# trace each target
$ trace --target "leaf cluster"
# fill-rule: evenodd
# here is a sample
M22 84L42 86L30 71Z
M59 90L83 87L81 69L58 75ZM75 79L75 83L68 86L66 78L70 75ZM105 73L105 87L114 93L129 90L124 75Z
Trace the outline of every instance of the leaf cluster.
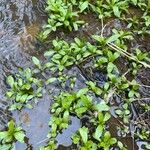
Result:
M29 104L29 100L30 101L34 99L38 98L42 96L42 86L41 81L34 77L34 75L30 68L28 68L24 70L20 70L20 72L13 77L12 75L8 76L7 79L7 84L9 85L10 89L6 92L6 96L12 101L12 105L10 106L10 110L14 110L18 109L19 110L25 106L30 108L33 107Z
M13 120L12 120L8 122L8 129L4 131L1 131L0 134L0 149L2 150L6 150L15 149L14 146L14 142L18 141L22 143L24 143L25 134L23 130L20 126L15 126L15 124Z

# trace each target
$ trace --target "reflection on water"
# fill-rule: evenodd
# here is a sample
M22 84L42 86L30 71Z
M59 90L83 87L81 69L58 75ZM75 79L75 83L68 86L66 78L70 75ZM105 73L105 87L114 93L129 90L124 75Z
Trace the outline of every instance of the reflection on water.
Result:
M47 137L46 139L47 134L49 131L48 123L50 119L49 109L51 100L50 99L48 95L45 95L34 108L30 110L28 109L24 109L20 112L16 112L16 110L13 114L13 117L16 118L17 123L22 125L23 128L26 132L26 136L29 138L28 143L32 145L34 149L35 148L39 148L41 145L45 144ZM19 143L16 145L19 146Z
M36 34L38 31L40 25L41 27L42 21L44 21L43 17L44 17L42 12L41 10L39 14L38 8L39 10L39 5L42 6L43 1L33 0L35 1L29 0L23 0L25 1L17 0L5 0L0 2L0 48L1 56L5 56L10 55L10 53L18 52L21 48L25 46L25 42L29 45L31 45L30 41L31 42L33 38Z
M5 100L5 98L4 94L6 90L5 78L8 74L13 73L17 70L18 67L23 66L29 66L30 62L29 63L31 48L33 54L34 50L34 45L35 37L41 26L41 25L44 21L44 14L42 8L43 10L44 1L42 0L9 0L0 0L0 124L0 128L4 127L5 122L7 122L7 116L5 110L7 108L8 100Z

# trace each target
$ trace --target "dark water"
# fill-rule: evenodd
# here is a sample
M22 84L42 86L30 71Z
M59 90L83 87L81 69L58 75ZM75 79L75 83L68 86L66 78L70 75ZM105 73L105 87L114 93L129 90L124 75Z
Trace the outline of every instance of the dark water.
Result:
M44 22L45 15L43 10L44 2L43 0L39 1L40 0L1 0L0 3L0 129L4 128L8 120L12 115L6 110L9 103L9 100L5 98L5 93L7 89L5 82L5 77L9 74L13 73L13 74L17 71L18 67L26 67L30 66L31 62L31 55L36 55L35 42L35 37ZM41 101L42 102L36 106L34 110L23 110L20 112L14 112L13 115L18 123L22 123L23 128L27 131L27 136L30 137L29 144L31 144L35 147L38 147L40 142L46 138L47 133L49 130L48 125L47 125L50 118L49 110L50 102L51 102L49 97L45 95ZM22 150L26 149L26 145L17 144L16 149L18 150Z
M51 103L51 98L46 92L43 97L39 102L32 110L24 109L20 112L16 111L12 114L7 111L7 107L9 104L9 100L5 98L5 93L7 89L5 82L5 77L9 74L17 72L18 67L26 67L31 66L31 56L38 55L36 44L36 35L42 26L45 22L46 18L44 10L44 6L45 2L42 0L0 0L0 129L4 128L11 115L15 118L17 123L20 123L26 132L28 139L29 137L28 143L32 145L34 150L47 142L46 136L49 130L48 123L50 119L50 115L49 110ZM66 35L63 32L58 35L59 36L69 39L68 40L72 39L76 36L81 37L85 37L90 40L89 36L95 34L99 34L101 30L101 23L95 19L95 17L90 14L84 19L90 23L87 27L76 33L70 33ZM57 139L59 144L59 149L66 149L72 144L70 138L71 134L77 130L80 126L80 120L76 118L72 118L72 123L68 129L63 131L63 133L58 135ZM138 81L143 84L150 84L149 70L142 69L137 78ZM86 78L79 69L76 68L75 71L71 69L71 73L74 72L77 74L76 90L84 86L83 82ZM104 31L104 34L109 35L113 27L119 29L125 26L117 20L110 20L108 23L107 30ZM123 139L122 140L126 143L130 149L137 149L136 145L134 141L131 137ZM135 44L133 45L143 47L143 49L147 51L150 46L145 40L145 44L142 39L139 39L140 45ZM141 88L141 93L146 97L150 95L150 91L149 88ZM16 150L25 150L28 145L16 143ZM125 64L122 60L121 63L120 69L125 68ZM111 124L115 126L116 120L111 120ZM51 90L58 91L57 87L51 87ZM100 79L103 80L104 78L102 74L100 74ZM113 127L112 129L112 133L116 134ZM141 142L137 142L137 145L141 145ZM97 79L99 75L96 72Z
M0 108L4 109L7 105L7 101L5 100L4 95L4 94L6 90L5 82L5 78L8 74L13 73L15 73L18 67L30 66L30 55L31 53L35 53L33 44L35 40L35 36L44 20L42 11L38 11L41 5L41 9L42 7L42 2L35 0L34 1L30 0L25 1L17 0L1 0L0 3ZM3 103L3 101L6 101L6 103Z
M44 4L45 4L43 0L1 0L0 3L0 129L3 129L6 125L7 121L13 116L18 124L21 124L23 128L26 132L26 134L29 139L28 144L32 145L33 149L37 149L47 141L46 137L49 130L48 123L50 119L50 115L49 110L51 102L51 99L49 95L45 93L42 99L39 100L39 102L32 110L24 109L20 112L16 111L12 114L7 111L7 107L9 104L9 100L5 98L5 93L7 89L5 82L5 77L9 74L17 72L18 67L26 67L31 66L31 56L38 55L35 45L36 45L36 38L35 40L36 35L39 31L44 23L46 19L45 13L43 8ZM71 145L71 140L70 135L74 132L80 127L80 121L76 118L72 118L72 124L67 130L63 131L63 133L58 135L57 139L59 144L67 147ZM16 150L25 150L28 146L25 144L16 143ZM56 91L55 87L52 89Z

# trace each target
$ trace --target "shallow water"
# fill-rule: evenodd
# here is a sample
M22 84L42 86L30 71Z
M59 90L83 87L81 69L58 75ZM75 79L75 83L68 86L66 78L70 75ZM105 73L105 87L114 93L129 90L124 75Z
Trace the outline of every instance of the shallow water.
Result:
M35 55L37 53L35 47L35 37L44 22L45 15L43 9L44 1L34 0L1 0L0 3L0 129L3 129L5 127L8 120L12 115L6 110L9 102L5 97L5 92L7 89L5 82L5 77L9 74L13 74L17 71L18 67L26 67L30 66L31 62L31 55ZM49 129L47 124L50 118L49 111L50 101L47 95L42 102L38 105L37 105L36 109L30 110L23 110L20 112L15 112L12 114L15 118L18 123L22 123L23 127L27 131L27 136L30 137L29 143L35 146L39 142L45 138ZM26 146L22 146L18 143L16 149L25 149Z
M34 52L34 47L32 43L37 32L42 23L43 22L39 22L45 19L40 19L38 18L43 18L42 14L38 12L38 8L37 7L42 4L40 1L34 0L35 1L27 0L23 1L19 0L1 0L0 3L0 101L0 108L5 109L4 105L5 105L6 107L7 106L7 102L4 104L1 101L5 101L4 94L6 90L5 79L6 76L11 73L15 73L18 67L27 66L30 64L30 56L29 54ZM32 52L31 50L32 47Z
M44 0L1 0L0 3L0 129L3 129L5 127L8 120L12 115L15 118L17 123L22 124L22 126L26 132L28 138L29 138L27 143L33 147L34 150L45 144L47 141L46 135L49 130L48 123L50 119L49 107L50 107L52 98L46 92L44 95L39 101L39 102L32 110L24 109L20 112L15 111L12 114L6 110L9 103L9 99L6 99L5 94L7 87L5 82L5 78L8 74L15 73L19 67L26 67L31 66L31 56L35 55L39 56L38 53L36 43L36 35L42 26L45 22L46 18L44 11ZM93 17L90 13L87 17L83 19L90 20L88 26L78 32L72 33L67 33L59 32L61 33L51 36L57 36L72 40L76 36L81 37L85 36L88 40L91 35L100 33L101 29L101 23ZM59 134L57 138L58 142L58 149L73 149L72 147L68 147L72 144L70 138L71 134L77 130L80 126L80 120L73 117L72 119L72 123L67 130L64 130L62 134ZM78 69L72 70L69 72L77 74L77 82L75 88L79 89L84 86L83 82L88 78L83 74L88 74L86 67L88 71L88 66L85 66L84 73ZM107 35L111 34L112 27L117 29L124 28L124 25L117 20L110 20L107 25L107 29L104 30L104 34ZM150 81L149 70L144 70L143 68L137 77L137 79L140 83L150 85ZM141 41L140 45L136 43L132 43L137 47L141 47L148 52L149 44L141 39L138 39ZM131 137L123 139L130 149L133 149L135 143ZM94 74L96 78L95 80L99 80L103 83L105 79L103 73L95 71ZM25 150L28 145L16 143L16 150ZM141 88L141 92L145 97L149 96L150 92L149 88ZM120 68L123 72L126 67L127 67L121 59ZM49 87L56 92L60 89L54 86L55 87ZM116 120L111 120L112 125L116 123ZM117 136L113 128L112 131L116 137ZM140 141L136 144L140 145ZM136 145L134 149L137 149ZM88 77L91 78L91 76Z

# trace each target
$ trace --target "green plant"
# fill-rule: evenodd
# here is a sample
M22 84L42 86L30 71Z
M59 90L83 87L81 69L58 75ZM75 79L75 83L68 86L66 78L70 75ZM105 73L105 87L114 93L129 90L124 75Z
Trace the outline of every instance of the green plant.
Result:
M65 68L70 66L74 64L75 60L73 55L71 54L73 53L71 47L70 49L70 45L67 42L63 41L53 40L53 48L48 51L45 53L45 57L46 57L50 60L49 62L45 64L45 68L50 68L50 70L55 71L58 69L59 71L63 71Z
M80 25L84 24L84 21L82 21L78 20L79 14L78 16L79 12L77 11L75 11L73 10L73 6L70 2L66 2L62 0L48 0L46 10L48 14L48 21L47 25L44 26L44 30L43 34L44 38L47 37L50 32L55 31L56 31L58 27L62 27L62 26L69 29L71 32L73 29L77 30ZM82 12L84 8L82 5L80 5L81 9Z
M19 110L25 106L26 107L31 108L32 106L28 103L33 99L34 99L38 98L42 96L42 86L41 81L35 78L33 73L32 72L30 68L28 68L24 70L20 70L19 74L16 74L15 77L11 76L11 75L7 77L7 82L10 88L8 92L6 92L6 96L12 101L12 105L10 107L11 110L19 109Z
M79 129L77 133L72 136L72 139L74 144L78 144L80 141L81 145L80 143L81 147L79 148L82 150L86 150L90 149L91 150L96 150L97 149L97 145L91 140L90 140L88 136L89 136L89 132L88 128L84 127L83 127Z
M138 16L134 16L131 18L126 18L125 16L124 20L127 21L128 25L127 24L127 28L129 28L133 27L135 30L139 24L139 18L136 17Z
M56 98L55 102L52 107L52 113L54 113L58 116L60 113L63 114L67 113L67 114L71 113L75 114L79 117L81 116L90 109L93 108L92 99L92 98L87 95L84 94L86 94L88 90L86 89L82 89L76 93L68 94L70 93L62 93L57 97Z
M136 0L99 0L95 1L89 0L48 0L47 3L46 9L48 16L47 24L44 26L43 31L38 36L38 38L45 47L52 46L45 53L46 63L42 63L38 58L32 57L35 69L27 69L14 76L10 76L6 79L11 89L7 92L7 96L14 102L10 109L20 109L25 106L32 106L28 104L31 100L42 96L41 81L35 77L38 74L42 75L45 84L50 86L51 83L55 82L61 86L61 89L57 96L54 96L53 103L51 107L51 118L49 122L50 131L47 137L49 140L46 146L42 147L41 150L53 150L57 148L56 139L57 135L63 130L67 129L71 121L71 116L75 116L82 120L81 121L81 127L72 137L73 143L77 145L80 150L94 150L101 149L108 150L113 148L117 148L121 150L126 150L122 143L115 138L112 137L109 131L108 121L111 117L111 112L109 112L112 103L112 101L116 108L116 117L122 118L124 122L119 121L122 126L117 127L118 130L123 137L130 133L129 127L129 123L136 125L138 128L138 122L129 121L130 117L133 113L131 107L133 102L138 98L140 99L139 84L135 79L136 75L141 67L145 67L150 68L149 61L150 63L149 55L143 52L139 49L135 49L131 46L138 40L134 37L144 38L145 34L149 34L150 19L149 15L150 9L150 1ZM80 14L85 15L88 10L90 12L91 9L98 14L101 21L101 35L94 35L92 43L80 39L76 37L71 43L64 40L56 39L51 42L47 40L50 33L62 28L69 29L70 31L77 30L80 26L84 24L84 21L80 21ZM82 75L89 80L85 82L85 88L75 92L74 88L76 75L69 75L66 73L73 65L80 69L81 74L88 65L90 74L86 73ZM105 37L105 27L113 25L112 19L116 19L114 23L119 20L123 25L121 29L113 29L110 36ZM149 139L149 132L145 129L135 131L136 138L139 138L145 140ZM95 72L100 71L105 77L104 84L99 86L99 80L95 76ZM147 114L150 108L148 104L144 104L140 102L140 106ZM123 59L125 62L126 70L120 69L119 63ZM9 143L0 145L4 149L10 149L12 146L11 142ZM139 13L136 17L132 12L132 8L137 9ZM69 81L70 86L69 89L64 88ZM84 117L88 118L86 123L82 121Z
M138 64L134 62L132 62L133 69L132 70L132 74L135 75L137 74L139 70L142 66L141 64Z
M50 140L47 146L44 147L43 145L40 149L41 150L54 150L56 148L56 144L55 141L51 140Z
M147 131L143 129L139 130L138 129L136 136L138 136L140 139L145 140L150 138L150 131L148 129Z
M107 41L107 43L110 43L115 41L116 43L120 43L124 44L124 41L129 40L133 40L133 36L131 32L127 31L113 29L112 32L113 32L112 36L109 37Z
M127 12L128 6L128 5L127 1L117 0L108 0L104 1L98 0L96 2L96 4L92 5L92 9L99 14L99 18L111 17L114 16L118 18L120 18L123 13L126 12Z
M120 54L117 52L114 53L110 50L106 48L106 49L103 50L103 55L97 59L94 63L94 66L102 69L103 68L107 68L107 71L110 72L111 72L111 69L115 69L117 72L117 67L112 63L116 61L115 60L120 57Z
M96 150L100 148L104 148L105 150L109 150L111 146L113 146L117 141L116 139L111 137L110 133L107 130L102 137L98 139L98 144L95 140L95 143L94 140L90 140L91 138L92 137L88 136L89 134L88 135L89 131L88 128L84 127L83 127L81 128L77 131L77 133L72 136L73 142L75 144L76 144L80 143L81 147L79 148L82 150L87 150L91 149L92 150ZM98 131L98 127L96 130L96 134L101 134Z
M125 125L121 126L117 126L117 129L119 136L124 137L125 137L130 133L129 128L129 126L128 125Z
M49 123L50 128L51 126L51 131L48 135L49 138L55 138L57 136L58 132L59 131L68 127L69 123L69 114L66 110L66 112L64 112L62 119L61 116L56 117L58 116L57 115L52 117Z
M106 131L108 132L105 132L103 137L101 138L98 146L101 148L104 148L105 150L109 150L111 146L115 144L117 142L116 138L112 138L110 132Z
M79 3L79 8L81 13L85 11L85 10L89 8L89 4L90 4L88 0L82 0L84 1L80 0Z
M129 123L129 120L131 113L128 108L128 104L126 102L124 105L123 103L122 109L118 109L114 112L121 118L123 118L123 122L125 123Z
M91 119L91 123L92 121L93 123L96 127L95 131L93 135L93 136L96 140L100 141L101 138L106 129L106 124L107 122L110 118L111 117L109 113L108 112L104 113L102 112L100 112L98 113L96 118Z
M69 44L65 41L61 40L53 40L52 45L54 46L46 52L45 53L45 57L47 57L49 61L49 62L44 65L44 68L51 69L49 70L55 71L59 70L61 72L65 69L72 66L73 65L78 64L84 60L84 58L86 58L92 55L99 54L101 54L101 51L96 48L97 47L93 45L88 42L81 41L80 39L76 38L75 37L74 42L73 42Z
M0 147L2 149L9 150L14 148L14 147L13 143L17 141L22 142L20 143L24 143L25 134L22 128L18 126L15 126L15 124L13 120L12 120L8 122L8 129L5 131L1 131L0 134L0 144L1 142Z
M91 81L89 81L85 83L89 86L89 90L93 91L95 94L100 95L102 94L102 90L98 87L95 85L97 84Z
M70 116L73 115L74 115L80 118L81 117L87 114L92 114L92 112L97 112L108 111L109 109L109 108L104 101L103 101L99 103L94 103L91 97L90 98L87 94L89 90L88 88L84 88L86 89L82 89L75 93L65 93L63 92L59 95L54 98L54 102L51 108L51 112L53 116L51 118L49 125L51 128L51 130L47 137L52 140L53 140L62 129L66 129L68 126L70 122ZM105 121L107 121L106 117L105 116ZM106 115L108 116L107 113Z
M140 49L136 49L135 52L135 54L136 58L140 61L149 59L148 58L148 53L143 53Z

